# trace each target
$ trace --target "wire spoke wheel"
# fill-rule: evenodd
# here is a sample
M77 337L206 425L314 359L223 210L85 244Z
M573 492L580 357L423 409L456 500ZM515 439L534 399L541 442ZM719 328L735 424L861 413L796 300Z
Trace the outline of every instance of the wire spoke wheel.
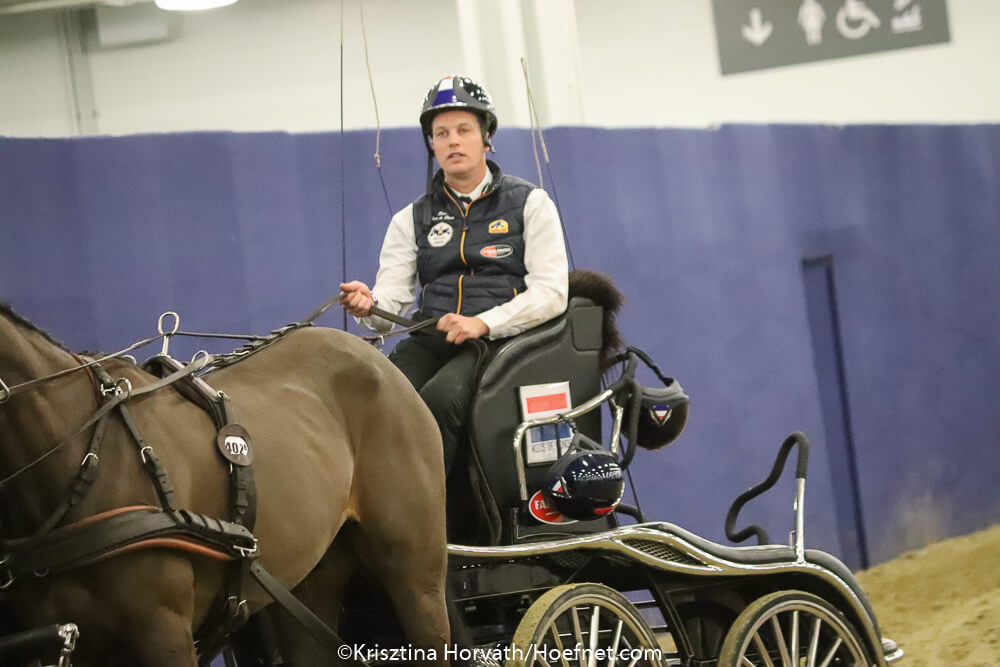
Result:
M839 611L820 597L800 591L781 591L760 598L747 607L737 618L724 640L718 664L722 667L869 667L872 663L868 656L864 641Z
M515 632L505 667L652 667L661 665L662 652L649 626L635 607L617 591L600 584L582 583L559 586L549 590L535 601L525 614Z

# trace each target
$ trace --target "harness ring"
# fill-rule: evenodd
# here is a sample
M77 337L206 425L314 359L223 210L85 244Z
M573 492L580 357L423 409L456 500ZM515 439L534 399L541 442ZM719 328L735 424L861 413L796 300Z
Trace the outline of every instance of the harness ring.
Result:
M127 395L131 394L133 388L130 380L126 377L122 377L115 381L114 388L116 395L119 395L123 393Z
M159 317L157 326L158 332L163 338L161 350L161 354L168 357L169 347L169 342L172 335L176 334L179 328L179 315L173 311L166 311ZM168 332L164 331L163 325L164 319L169 316L173 316L174 320L172 330Z
M165 336L176 334L179 328L179 314L173 311L167 311L160 315L158 322L158 333ZM172 330L168 332L164 331L163 323L165 318L173 315L174 321Z
M211 358L210 353L206 350L202 349L195 352L191 359L190 364L194 364L199 361L201 365L197 368L202 368L207 365Z

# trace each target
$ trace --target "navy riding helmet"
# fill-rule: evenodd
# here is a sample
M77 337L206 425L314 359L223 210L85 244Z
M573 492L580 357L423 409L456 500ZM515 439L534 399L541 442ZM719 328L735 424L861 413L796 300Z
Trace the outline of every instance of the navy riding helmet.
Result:
M485 145L490 146L490 139L497 130L498 122L492 98L485 88L471 78L458 75L451 75L443 78L432 86L425 97L420 116L420 124L425 137L430 137L433 118L440 112L454 109L471 111L485 120L482 126Z
M569 450L552 465L548 472L546 485L543 489L543 495L560 513L569 518L583 521L596 519L611 513L621 501L625 488L622 470L615 456L584 435L577 433Z
M650 387L640 386L638 392L633 392L628 401L624 414L623 433L630 438L635 437L635 444L650 450L658 449L675 441L683 431L688 420L689 399L676 380L668 377L668 383L662 387Z

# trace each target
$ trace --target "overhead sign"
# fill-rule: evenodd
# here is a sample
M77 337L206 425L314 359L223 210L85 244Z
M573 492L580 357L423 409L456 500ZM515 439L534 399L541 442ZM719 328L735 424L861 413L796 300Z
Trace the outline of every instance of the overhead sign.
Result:
M950 41L950 34L945 0L712 0L722 75L911 47Z

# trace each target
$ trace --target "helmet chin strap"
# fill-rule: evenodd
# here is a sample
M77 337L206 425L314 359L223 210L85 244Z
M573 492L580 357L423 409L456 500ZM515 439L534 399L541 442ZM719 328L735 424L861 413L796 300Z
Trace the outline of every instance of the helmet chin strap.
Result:
M433 150L426 134L424 137L426 147L428 152L427 159L426 192L426 197L425 204L423 208L423 216L422 225L425 233L429 232L431 225L431 209L430 202L432 194L433 164Z

